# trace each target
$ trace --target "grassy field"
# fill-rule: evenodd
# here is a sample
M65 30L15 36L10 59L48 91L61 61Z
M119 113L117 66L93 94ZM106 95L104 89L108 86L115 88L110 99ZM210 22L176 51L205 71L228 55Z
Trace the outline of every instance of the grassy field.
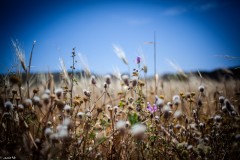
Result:
M8 158L27 159L115 159L230 159L240 159L240 120L239 116L240 102L240 80L232 77L238 76L226 71L218 81L204 77L200 72L196 75L180 73L164 79L156 77L156 87L155 83L155 77L147 77L147 67L141 63L141 58L137 59L136 68L131 70L129 75L117 75L95 76L88 72L80 77L75 71L75 52L73 49L71 70L69 74L62 64L62 71L57 82L51 73L32 75L25 62L20 57L19 62L25 75L24 79L21 72L12 72L2 76L1 82L0 113L0 159Z

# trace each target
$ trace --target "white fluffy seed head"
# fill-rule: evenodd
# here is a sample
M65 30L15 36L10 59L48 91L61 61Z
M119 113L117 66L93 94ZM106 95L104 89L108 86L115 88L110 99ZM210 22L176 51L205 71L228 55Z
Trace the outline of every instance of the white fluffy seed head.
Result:
M19 104L18 107L19 108L17 109L24 110L24 106L21 104Z
M70 118L65 118L63 121L62 125L64 126L68 126L66 127L70 126L71 122Z
M164 100L156 96L155 101L156 101L155 104L160 107L164 105Z
M57 133L52 134L50 135L50 139L54 141L54 140L58 140L59 136Z
M58 98L62 96L61 95L63 94L63 89L62 88L58 88L55 90L55 94L56 94Z
M60 130L58 133L59 138L64 138L68 137L68 130L63 128L61 129Z
M126 129L126 121L120 120L116 123L116 129L118 130L122 130Z
M6 101L8 102L5 102L4 107L5 105L6 110L10 111L13 110L13 105L10 101Z
M181 118L183 113L182 114L182 110L177 110L176 112L175 110L174 117L174 118L178 119Z
M111 76L110 75L106 75L105 78L105 80L106 84L110 85L111 83Z
M219 115L216 115L215 114L214 119L216 122L220 122L222 119L223 118Z
M163 114L165 114L167 112L171 111L171 108L167 105L165 105L162 109Z
M133 125L131 129L131 134L134 136L140 135L145 133L144 132L146 131L146 126L142 124L138 123L138 124Z
M30 99L25 99L23 104L24 104L25 107L30 108L32 107L32 100Z
M170 102L168 102L167 105L171 107L174 105Z
M64 108L65 111L69 112L71 109L71 107L69 105L65 105Z
M178 95L174 95L172 99L173 103L173 104L177 105L181 103L180 96Z
M87 112L86 115L88 118L91 118L92 115L91 112Z
M45 105L46 103L46 105L49 104L50 100L50 98L49 94L45 93L44 93L41 98L42 98L42 99Z
M91 92L88 90L84 89L83 92L85 96L90 97L91 96Z
M129 86L129 76L128 75L124 75L123 74L122 79L126 86Z
M204 92L204 88L206 88L202 85L201 84L198 88L198 89L200 92Z
M220 103L224 103L225 97L223 96L219 96L219 101Z
M167 105L166 105L162 108L162 112L165 119L166 117L166 119L169 118L170 114L171 116L171 108Z
M50 97L48 94L44 93L41 98L44 100L51 98Z
M132 86L135 87L137 85L138 81L138 77L137 76L133 76L132 79Z
M91 82L94 86L96 83L96 78L93 74L91 77Z
M44 92L44 94L46 94L50 95L51 93L52 92L48 89L47 88Z
M126 121L126 128L129 128L131 125L132 124L128 121Z
M52 133L53 135L53 133L52 129L48 127L49 128L46 128L44 132L45 136L50 136Z
M127 75L122 75L122 79L124 80L128 80L129 78L129 76Z
M40 102L40 98L38 96L34 96L32 99L33 104L39 104Z
M114 106L113 109L115 113L117 112L119 107L118 106Z
M85 114L82 112L78 112L77 115L78 118L82 119L83 118Z

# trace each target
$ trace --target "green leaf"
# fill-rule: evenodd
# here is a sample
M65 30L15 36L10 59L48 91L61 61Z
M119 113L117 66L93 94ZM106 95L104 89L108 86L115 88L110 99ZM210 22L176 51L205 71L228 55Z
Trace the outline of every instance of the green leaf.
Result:
M130 121L131 125L136 124L138 121L138 116L135 112L134 114L128 114L128 120Z
M124 102L120 101L119 106L121 109L123 107L123 103Z
M91 138L89 139L94 139L96 135L94 132L91 132L89 136Z

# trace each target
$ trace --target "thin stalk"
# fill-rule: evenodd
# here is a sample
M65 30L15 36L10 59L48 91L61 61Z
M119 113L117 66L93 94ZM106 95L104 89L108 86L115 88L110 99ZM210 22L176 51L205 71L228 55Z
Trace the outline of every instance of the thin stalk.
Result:
M30 97L30 88L29 83L30 71L32 59L33 51L34 47L36 43L36 41L34 41L32 47L32 49L30 55L29 64L27 72L26 70L27 76L27 95L29 99Z
M156 36L154 31L154 76L155 84L154 82L155 86L155 96L157 93L157 80L156 67Z

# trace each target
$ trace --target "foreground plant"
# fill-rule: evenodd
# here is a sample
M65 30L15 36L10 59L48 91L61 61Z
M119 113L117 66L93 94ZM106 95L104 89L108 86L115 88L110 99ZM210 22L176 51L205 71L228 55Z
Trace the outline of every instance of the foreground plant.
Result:
M75 49L73 49L70 82L68 82L68 75L63 67L63 72L64 80L54 83L49 83L43 84L37 87L33 85L32 92L28 95L21 95L22 88L20 91L16 85L9 85L10 77L6 76L4 86L0 88L2 92L0 98L0 144L1 146L0 155L4 157L14 156L18 159L239 159L240 146L239 107L239 95L233 93L229 98L221 91L214 99L214 103L209 100L214 93L208 85L203 83L201 78L200 88L192 85L191 90L183 88L188 92L180 92L176 89L170 92L164 91L162 95L153 95L155 89L153 84L153 79L142 79L141 72L146 72L141 67L141 57L136 58L137 66L130 75L122 75L121 79L117 79L113 76L109 75L102 77L94 76L77 79L75 72ZM145 92L145 86L147 82L149 86L149 90ZM175 81L177 87L181 86Z

